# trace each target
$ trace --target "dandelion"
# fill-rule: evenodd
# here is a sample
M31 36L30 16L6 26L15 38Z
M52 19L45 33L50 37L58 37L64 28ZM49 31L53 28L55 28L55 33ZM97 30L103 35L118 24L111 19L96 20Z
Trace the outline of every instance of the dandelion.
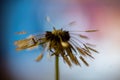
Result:
M83 41L81 40L85 39L89 39L88 36L86 36L82 34L81 33L84 32L95 32L98 30L94 30L78 31L72 31L64 30L64 28L58 29L57 30L54 26L53 29L53 31L46 31L46 33L41 35L42 34L34 35L33 36L26 39L16 41L15 44L17 46L16 50L22 50L36 47L37 46L42 46L44 49L42 53L36 58L36 61L40 61L41 60L43 56L45 51L48 51L51 56L55 56L55 62L56 76L56 80L59 80L59 57L62 57L64 62L70 67L72 67L73 64L81 66L79 59L87 66L89 66L88 62L85 59L86 55L87 56L94 59L94 58L91 53L94 52L98 53L98 51L90 47L92 45L88 45L91 43L86 43ZM72 23L68 23L71 25L75 23L76 22L70 22ZM47 19L50 23L50 18L47 17ZM78 32L79 32L79 33L75 33Z

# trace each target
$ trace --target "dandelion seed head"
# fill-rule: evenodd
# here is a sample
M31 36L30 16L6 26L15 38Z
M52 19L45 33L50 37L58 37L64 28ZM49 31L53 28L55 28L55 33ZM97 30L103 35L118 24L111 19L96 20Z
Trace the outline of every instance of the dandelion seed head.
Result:
M94 59L94 58L91 53L94 52L98 53L98 51L90 47L92 46L88 45L88 42L84 42L84 39L88 39L88 36L76 33L77 31L73 31L71 34L71 31L60 29L55 29L55 28L54 26L52 31L46 31L46 33L42 36L31 35L25 39L21 40L15 42L16 47L17 46L16 50L31 49L33 49L39 46L42 46L44 49L42 53L36 58L36 61L40 61L42 58L45 51L48 51L51 56L57 56L62 57L65 63L70 67L72 66L72 63L76 65L79 65L80 67L80 63L77 56L79 56L79 58L86 66L90 66L89 65L85 59L86 57L87 56ZM80 32L95 32L98 30L87 30L85 31L78 31ZM50 22L50 18L48 17L46 17L47 21ZM75 23L76 22L72 22L70 23L71 25Z
M47 31L45 36L47 40L52 41L50 40L55 40L57 42L63 41L64 42L69 41L70 37L69 33L67 32L69 31L64 31L60 29L60 30Z

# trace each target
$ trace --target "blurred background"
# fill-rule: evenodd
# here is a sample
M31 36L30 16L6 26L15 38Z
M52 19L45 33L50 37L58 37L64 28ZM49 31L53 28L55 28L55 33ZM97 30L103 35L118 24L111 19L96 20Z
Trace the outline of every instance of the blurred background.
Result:
M0 42L1 46L0 47L0 79L3 80L54 80L54 57L49 58L48 59L46 54L43 59L39 62L36 62L35 59L41 52L41 49L27 50L20 51L16 51L14 43L16 40L23 39L27 37L32 34L43 33L47 30L52 30L52 27L48 25L48 24L45 19L48 15L51 19L52 23L54 23L56 28L58 29L62 27L72 21L76 21L76 25L72 29L79 30L94 29L98 29L99 31L95 33L91 33L87 34L90 38L89 42L97 45L96 46L95 48L101 53L99 54L93 54L95 58L95 60L88 59L88 61L90 65L91 66L87 67L83 64L82 63L82 67L76 66L75 65L71 68L70 68L64 63L62 59L60 61L60 79L63 80L120 80L120 71L119 73L120 67L120 1L118 0L4 0L2 1L1 2L1 17L0 15L1 21L1 27L0 31L1 35ZM24 35L16 35L16 32L20 32L21 31L25 31L28 33Z

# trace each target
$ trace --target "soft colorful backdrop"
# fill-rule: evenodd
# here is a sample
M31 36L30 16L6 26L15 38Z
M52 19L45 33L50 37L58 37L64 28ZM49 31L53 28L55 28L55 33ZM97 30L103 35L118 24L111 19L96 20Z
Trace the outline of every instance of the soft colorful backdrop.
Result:
M54 57L48 58L47 59L47 54L40 62L36 62L35 59L41 52L41 50L39 49L35 49L30 51L28 50L21 51L17 51L16 52L14 43L16 40L23 39L32 34L38 33L42 33L47 30L52 30L52 27L48 25L48 24L45 20L45 16L50 16L52 23L54 23L58 29L72 21L76 21L76 24L72 30L74 30L98 29L100 31L99 32L87 34L90 38L90 42L96 44L96 49L101 53L99 54L94 54L95 60L88 59L89 64L90 62L90 67L87 67L82 64L82 67L76 66L72 66L74 67L70 68L65 64L61 58L60 63L60 79L63 80L119 80L120 78L120 71L119 73L120 67L120 5L119 7L120 3L118 0L5 0L3 3L3 9L4 15L3 13L2 19L3 27L1 31L2 35L1 44L2 44L1 51L1 70L1 74L4 79L8 80L12 79L13 80L54 80ZM16 36L15 32L25 31L28 33L24 35L17 35Z

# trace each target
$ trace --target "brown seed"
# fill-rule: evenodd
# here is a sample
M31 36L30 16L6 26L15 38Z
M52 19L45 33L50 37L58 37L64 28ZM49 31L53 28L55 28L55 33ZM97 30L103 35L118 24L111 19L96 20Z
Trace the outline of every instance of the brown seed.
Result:
M89 66L89 65L81 55L80 58L85 65L88 66Z
M37 62L41 60L43 58L43 54L41 53L36 59Z
M88 39L88 37L84 35L79 34L81 35L80 36L81 38Z
M90 47L88 47L89 49L97 53L100 53L98 51Z
M70 68L72 65L68 57L67 56L63 56L65 57L63 58Z
M99 30L87 30L84 32L97 32Z
M85 56L86 55L83 49L77 47L77 49L81 54Z

